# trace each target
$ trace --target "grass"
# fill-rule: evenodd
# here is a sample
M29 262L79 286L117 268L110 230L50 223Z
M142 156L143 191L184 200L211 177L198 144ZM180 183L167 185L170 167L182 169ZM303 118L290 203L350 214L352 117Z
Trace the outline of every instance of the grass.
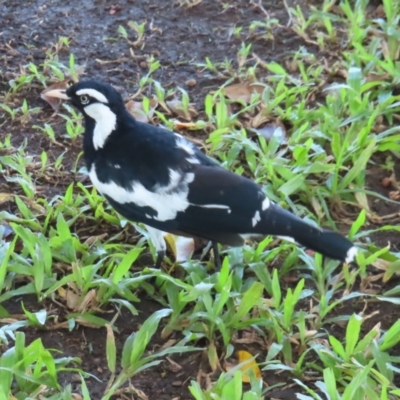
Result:
M153 77L162 64L154 58L148 59L148 73L141 77L134 98L142 103L142 116L175 129L181 127L208 132L203 149L230 170L250 177L262 186L270 198L309 221L338 229L338 222L363 251L358 260L359 268L343 266L269 237L258 243L247 243L242 249L223 249L224 260L221 272L215 272L211 262L187 261L178 268L170 257L165 272L146 267L135 272L131 268L147 247L155 254L144 227L133 225L142 234L129 241L125 239L130 224L119 217L89 184L71 178L63 168L63 152L53 161L44 149L39 157L28 154L26 143L15 150L8 135L1 140L0 169L13 193L0 193L0 202L13 204L0 214L1 230L12 229L11 241L4 232L0 247L0 372L0 399L23 398L74 399L71 385L61 386L59 374L75 372L81 376L81 397L91 399L85 381L88 376L77 359L63 357L54 350L45 348L40 338L26 344L25 328L48 329L59 321L45 305L46 298L68 305L62 326L72 330L77 326L105 327L107 367L111 374L103 400L121 391L133 376L162 362L166 355L205 351L211 371L218 371L207 388L192 380L189 389L194 399L262 399L272 390L252 373L250 383L244 383L245 365L226 371L225 364L237 349L233 337L248 331L266 342L269 351L255 358L265 381L273 371L285 371L289 380L295 383L299 399L395 399L400 397L398 343L400 339L400 321L366 327L373 314L366 314L360 307L352 308L354 299L370 304L388 303L396 308L400 303L397 275L400 265L400 254L374 243L374 233L400 230L389 217L375 212L370 203L383 199L399 206L398 198L388 199L368 188L368 169L375 164L393 174L400 154L399 112L400 98L394 89L400 82L400 8L397 2L383 0L383 18L367 19L367 1L343 2L326 1L305 13L300 7L288 9L292 30L304 40L334 54L331 64L319 64L317 56L299 48L287 64L265 61L252 51L252 37L270 40L279 21L254 21L249 28L236 26L234 34L245 39L237 52L237 62L214 63L209 57L198 68L225 81L206 96L203 105L196 110L184 88L165 88ZM30 127L31 116L39 111L17 95L32 83L46 85L69 78L77 81L80 71L71 52L68 66L59 61L58 52L69 51L69 40L61 36L41 65L27 64L11 83L0 106L6 121ZM127 340L120 355L116 350L114 321L102 317L101 310L126 308L135 316L139 288L157 300L161 306ZM63 140L74 144L83 131L81 117L64 104L59 111L64 123ZM3 302L33 294L44 308L34 314L25 309L19 320L12 319ZM126 28L121 26L116 34L136 47L146 44L145 23L130 22ZM148 352L150 340L159 328L165 341L178 331L180 340L158 352ZM40 190L41 183L50 177L68 182L65 189L50 197ZM53 120L32 128L49 141L58 144ZM72 170L74 178L83 176L78 157ZM335 325L345 330L338 338ZM202 7L185 1L187 7ZM134 31L134 43L129 39Z

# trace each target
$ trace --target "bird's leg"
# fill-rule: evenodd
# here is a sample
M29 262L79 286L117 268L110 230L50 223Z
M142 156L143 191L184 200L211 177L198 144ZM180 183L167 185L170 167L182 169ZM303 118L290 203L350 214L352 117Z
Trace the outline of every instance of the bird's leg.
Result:
M158 250L157 252L157 256L154 268L159 269L161 268L161 264L165 256L165 251L163 250Z
M221 262L219 253L218 244L216 241L212 241L212 247L214 255L214 259L215 265L216 270L220 270L221 268Z
M147 225L146 224L146 228L150 235L151 240L156 249L157 253L157 256L154 268L160 269L161 265L162 262L165 256L166 250L166 243L164 239L164 232L154 228Z

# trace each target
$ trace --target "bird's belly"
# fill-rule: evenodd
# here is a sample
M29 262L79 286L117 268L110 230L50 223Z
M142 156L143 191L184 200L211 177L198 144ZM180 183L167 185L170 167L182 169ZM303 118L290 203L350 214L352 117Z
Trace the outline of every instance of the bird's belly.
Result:
M150 215L155 219L159 221L174 220L180 211L185 211L189 204L187 197L187 192L183 191L173 192L161 191L151 191L145 188L140 182L132 181L129 185L121 186L111 180L104 181L100 180L96 170L95 164L93 164L89 174L91 180L96 189L105 197L112 200L116 203L123 205L131 204L132 206L154 210Z

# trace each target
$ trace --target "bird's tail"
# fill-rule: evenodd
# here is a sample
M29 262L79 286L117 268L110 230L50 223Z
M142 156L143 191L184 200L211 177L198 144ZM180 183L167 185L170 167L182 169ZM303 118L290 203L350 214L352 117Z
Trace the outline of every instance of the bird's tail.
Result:
M281 237L285 239L290 240L330 258L350 263L355 261L357 250L353 243L340 234L336 232L315 227L309 224L300 218L282 208L275 204L271 203L267 209L261 213L261 221L256 225L257 233L261 233L265 235L271 235Z

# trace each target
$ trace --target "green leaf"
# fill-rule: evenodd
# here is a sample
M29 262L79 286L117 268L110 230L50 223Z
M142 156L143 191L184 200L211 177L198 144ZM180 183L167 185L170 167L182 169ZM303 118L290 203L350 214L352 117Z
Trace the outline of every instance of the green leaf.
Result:
M353 314L350 318L350 319L347 326L346 333L346 344L345 351L348 358L353 354L354 350L359 339L360 330L361 330L362 319L359 315Z
M364 224L366 220L366 211L363 209L358 216L356 220L357 221L354 221L348 234L349 239L351 240L354 236L360 229Z
M376 140L377 139L373 138L367 148L365 148L361 154L357 158L354 163L352 168L348 172L341 180L339 184L339 188L343 190L349 186L349 184L353 182L360 174L365 173L366 166L371 157L375 150L376 146Z
M270 63L266 64L266 68L272 72L277 75L287 75L287 73L285 69L279 64L275 62Z
M341 342L334 337L333 336L329 336L329 341L335 353L345 360L347 359L345 351L343 346Z
M195 400L208 400L204 394L203 395L203 391L199 384L195 381L191 381L191 385L189 386L189 390L192 396L194 396Z
M332 369L331 368L327 368L323 370L323 372L324 382L326 386L326 389L329 395L329 399L332 400L337 400L339 399L337 390L336 385L336 380L335 375Z
M1 242L0 253L0 294L1 292L4 284L4 280L6 276L8 264L11 254L13 253L17 237L15 237L13 241L11 243Z
M191 289L187 295L182 297L181 301L185 303L198 300L201 296L202 295L209 292L214 286L214 284L210 283L200 282L202 283L197 284Z
M111 278L114 283L118 284L129 270L140 254L142 252L143 248L137 247L129 251L123 258L119 263L118 265L112 274Z
M387 350L393 347L398 343L400 342L400 320L399 320L395 322L383 336L380 341L379 350L383 351Z
M279 281L278 270L276 269L275 268L273 272L272 285L272 292L274 304L275 308L278 308L281 304L282 295Z
M136 334L132 346L132 351L130 355L130 366L132 366L139 361L143 354L145 349L156 331L158 327L160 320L165 317L169 315L172 311L171 309L161 309L152 314L143 324L139 330Z
M305 180L305 176L301 174L298 174L279 187L279 191L285 196L289 196L298 191L299 188L303 185Z
M231 322L229 326L233 326L239 322L243 317L247 315L252 308L259 302L262 296L264 286L259 282L253 282L249 289L244 293L236 313Z
M364 382L367 384L368 375L375 361L371 360L369 364L362 369L355 375L351 381L347 386L344 391L342 398L342 400L354 400L354 397L356 393L363 384Z

